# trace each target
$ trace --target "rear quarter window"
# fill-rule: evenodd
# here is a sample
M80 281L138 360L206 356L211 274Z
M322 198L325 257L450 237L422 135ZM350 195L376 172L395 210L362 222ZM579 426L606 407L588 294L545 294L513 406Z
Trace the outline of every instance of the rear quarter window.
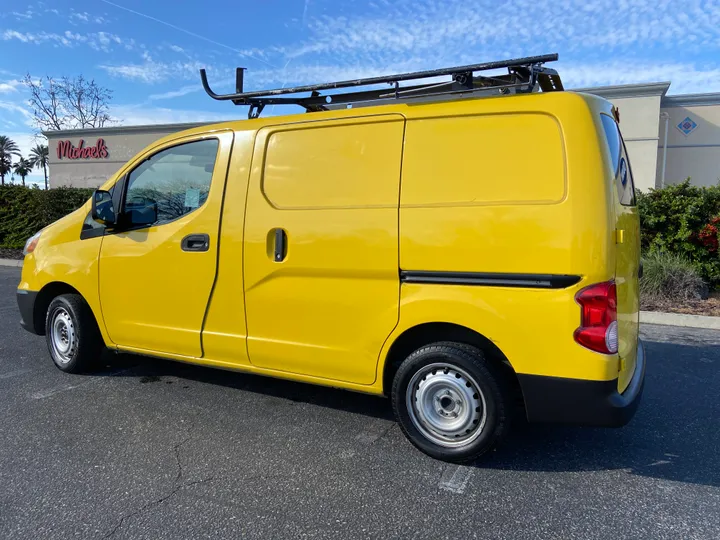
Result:
M636 205L635 196L634 183L628 155L617 124L614 119L607 115L602 114L601 119L606 140L610 153L612 170L620 204L627 206L632 206Z

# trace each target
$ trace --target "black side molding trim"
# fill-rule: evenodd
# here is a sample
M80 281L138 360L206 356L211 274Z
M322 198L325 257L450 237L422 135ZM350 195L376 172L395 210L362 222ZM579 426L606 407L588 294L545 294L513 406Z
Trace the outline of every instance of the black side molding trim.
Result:
M401 282L408 283L440 284L455 285L488 286L515 287L553 289L566 288L580 282L581 276L574 275L536 274L500 273L456 272L427 271L400 271Z

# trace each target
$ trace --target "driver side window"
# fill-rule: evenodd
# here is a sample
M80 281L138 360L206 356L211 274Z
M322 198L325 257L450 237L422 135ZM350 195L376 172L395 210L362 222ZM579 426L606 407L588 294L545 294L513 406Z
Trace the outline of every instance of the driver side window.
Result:
M183 144L166 149L151 156L134 169L129 175L124 210L130 224L147 224L154 220L147 217L156 214L155 224L167 223L195 210L204 204L208 196L219 143L217 139L208 139Z

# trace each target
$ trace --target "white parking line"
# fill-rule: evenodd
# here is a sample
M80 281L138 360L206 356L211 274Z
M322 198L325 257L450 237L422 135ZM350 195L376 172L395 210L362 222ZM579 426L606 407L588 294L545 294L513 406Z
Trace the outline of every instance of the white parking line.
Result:
M438 487L441 489L459 494L461 494L465 492L468 482L474 471L471 467L454 465L456 466L447 466L442 473Z
M43 391L35 392L29 395L33 399L43 399L65 391L71 390L88 384L93 381L88 381L80 384L72 385L64 385L53 388Z
M14 370L9 372L0 374L0 379L5 379L14 377L27 373L31 372L31 370L29 369L17 369L19 370Z
M70 384L62 385L42 391L32 393L28 396L33 399L43 399L59 393L67 391L80 387L87 386L91 384L107 380L107 378L117 376L130 371L133 368L124 369L88 378L78 384Z

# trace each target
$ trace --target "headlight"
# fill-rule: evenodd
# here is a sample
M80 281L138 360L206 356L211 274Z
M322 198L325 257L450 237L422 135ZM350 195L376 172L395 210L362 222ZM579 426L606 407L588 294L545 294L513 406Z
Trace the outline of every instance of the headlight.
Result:
M40 238L41 233L40 231L27 240L23 250L23 254L26 255L33 252L37 245Z

